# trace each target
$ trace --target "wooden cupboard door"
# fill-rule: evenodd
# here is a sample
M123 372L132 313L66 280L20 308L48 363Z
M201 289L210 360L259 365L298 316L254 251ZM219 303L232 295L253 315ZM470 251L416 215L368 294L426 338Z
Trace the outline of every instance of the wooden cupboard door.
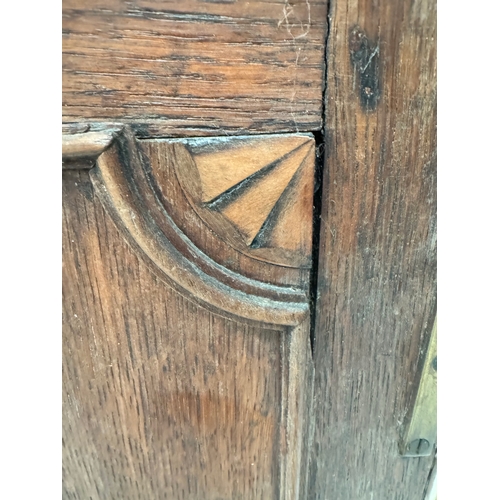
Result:
M206 139L137 141L128 128L110 134L102 152L103 133L91 132L65 137L64 147L70 167L63 172L64 350L63 392L64 410L64 491L66 498L297 498L304 480L303 441L308 438L312 375L308 295L311 261L312 200L315 164L315 140L308 134L236 138L232 140ZM99 150L98 162L88 171L74 162L94 148ZM232 159L232 170L227 170L228 153Z
M435 454L411 459L401 457L397 447L413 400L435 312L435 183L436 149L435 4L426 0L378 3L316 0L273 1L64 0L63 13L63 498L184 499L424 499L435 463Z
M196 499L299 498L306 468L304 459L308 434L312 376L309 297L311 273L313 198L316 145L310 131L321 128L323 59L327 1L287 4L266 0L246 2L166 1L65 0L63 7L63 92L64 376L64 493L66 498L187 498Z

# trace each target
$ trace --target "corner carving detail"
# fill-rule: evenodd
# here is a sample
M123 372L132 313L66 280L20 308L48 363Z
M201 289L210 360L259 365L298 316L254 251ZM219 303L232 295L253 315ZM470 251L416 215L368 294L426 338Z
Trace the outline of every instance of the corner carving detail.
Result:
M312 208L314 186L315 144L311 134L299 134L214 138L136 140L130 128L114 126L107 131L101 124L99 129L63 136L63 168L90 168L90 175L97 195L131 247L141 254L152 270L171 285L209 307L242 318L278 325L298 325L309 314L308 293L312 240Z
M311 260L312 236L312 221L315 156L315 145L313 137L307 134L199 139L181 140L193 160L178 166L177 173L181 184L195 211L214 231L225 232L219 236L227 237L238 250L252 257L285 266L309 268ZM233 231L224 223L223 219L231 224Z

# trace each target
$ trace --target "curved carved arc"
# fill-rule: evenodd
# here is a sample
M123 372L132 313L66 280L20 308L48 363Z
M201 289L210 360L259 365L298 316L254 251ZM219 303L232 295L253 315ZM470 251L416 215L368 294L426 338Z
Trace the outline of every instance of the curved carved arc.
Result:
M306 293L256 282L232 272L233 288L203 271L195 262L199 258L209 259L198 250L194 248L165 212L163 224L167 223L176 234L176 239L189 249L181 251L173 244L152 216L151 203L160 205L151 188L144 185L137 175L140 171L144 175L143 165L132 134L126 129L98 158L96 168L90 171L95 190L105 207L132 247L143 255L145 259L157 274L171 285L216 312L223 312L240 319L246 319L265 323L271 325L287 325L291 326L300 324L310 312ZM257 295L246 293L240 290L247 288L250 281L254 290L263 292ZM269 298L270 291L275 295L280 291L287 300L280 300ZM293 297L296 301L289 301Z
M170 140L174 147L174 164L177 177L194 212L218 235L239 252L252 258L276 265L290 268L311 269L313 201L315 154L314 137L310 134L277 135L195 139L180 139Z
M133 139L129 142L129 151L137 156L134 161L124 161L124 166L129 164L133 168L125 169L129 184L134 187L136 194L136 200L143 202L141 206L144 213L154 221L157 234L163 234L170 243L190 262L201 271L210 276L220 283L253 296L268 298L282 302L304 302L307 288L293 284L274 283L254 277L248 276L235 270L230 269L223 264L212 259L205 251L204 242L197 244L186 231L185 226L172 216L173 205L166 205L162 203L165 192L161 190L150 168L149 158ZM167 194L170 190L174 191L174 184L167 177L165 184ZM173 198L172 203L180 202L179 198ZM220 244L224 243L224 239L219 239ZM122 150L126 151L126 147L124 143Z
M188 240L197 248L209 259L197 263L203 268L205 262L215 262L225 270L247 278L261 284L265 283L266 287L254 291L248 287L241 290L254 296L265 294L270 298L288 302L301 301L300 297L296 299L296 293L309 295L310 270L280 266L272 262L256 259L236 249L230 240L235 231L234 226L226 218L217 227L211 226L199 214L194 208L184 188L178 179L177 166L193 163L192 157L184 145L166 139L151 141L137 141L137 146L141 154L147 178L161 206ZM224 274L218 273L216 277L211 270L205 271L232 287L232 282L224 279ZM277 294L272 295L268 294L274 285ZM165 217L156 216L156 220L161 224ZM168 229L164 227L164 232L168 234ZM289 293L295 291L295 296Z

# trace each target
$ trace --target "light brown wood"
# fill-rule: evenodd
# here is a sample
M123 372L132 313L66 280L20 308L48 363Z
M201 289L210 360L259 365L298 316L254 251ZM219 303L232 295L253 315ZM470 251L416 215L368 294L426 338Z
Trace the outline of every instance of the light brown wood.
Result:
M252 246L261 229L269 219L271 212L276 205L311 150L313 145L309 144L290 153L287 157L282 159L267 175L260 177L253 182L252 186L224 205L220 210L242 233L247 245ZM309 211L303 215L307 218L306 223L312 225L312 198L310 198ZM308 163L309 171L312 177L314 173L314 156ZM302 218L297 221L297 227L302 223ZM226 196L231 197L232 192L228 192ZM279 218L281 214L277 213L275 217Z
M302 380L307 371L308 328L291 331L245 325L213 314L187 300L162 283L127 245L95 197L88 174L76 171L64 173L63 218L63 312L63 346L64 498L119 498L123 499L180 498L292 498L300 464L300 439L303 418L296 413L305 411L301 402Z
M201 201L205 203L211 201L238 184L253 174L280 160L285 156L306 143L310 144L311 140L308 136L293 135L289 136L248 137L244 138L237 137L197 140L188 142L188 148L193 157L200 177L202 194Z
M168 201L154 194L159 185L170 187L175 180L174 169L154 178L155 168L148 169L162 158L162 140L138 144L126 126L99 156L92 171L64 171L63 219L64 373L64 498L138 498L296 498L303 487L313 368L309 340L308 279L301 282L302 290L284 285L293 269L253 260L262 266L275 267L284 282L277 286L258 281L215 264L187 240L167 211ZM91 144L81 150L87 152L94 143L94 135L85 131L77 142L82 145L87 137ZM179 199L174 205L192 210L190 204ZM184 194L180 186L176 192L169 189L169 196Z
M78 169L83 168L92 168L97 158L105 149L111 145L117 134L121 132L122 127L118 126L117 127L107 126L103 128L99 126L84 125L79 127L75 125L74 127L63 129L62 144L62 154L63 160L62 165L63 169L67 169L74 168Z
M314 153L315 149L311 148L285 192L281 195L277 212L278 216L273 219L272 223L261 231L259 246L266 247L286 249L305 256L311 256L313 237L312 233L313 225L311 219L314 190L314 172L315 160Z
M311 135L299 134L194 140L167 141L174 150L168 154L175 158L176 175L193 209L208 226L239 252L252 258L286 267L307 269L311 268L313 199L316 151L314 139ZM189 232L184 222L185 231Z
M209 207L219 211L239 230L247 246L258 248L266 247L285 248L299 252L305 256L310 257L312 241L312 208L313 194L311 188L314 181L314 139L310 137L293 135L265 138L227 139L217 144L214 140L211 153L192 154L200 177L202 195L197 197ZM266 238L258 236L268 228ZM288 198L288 203L283 203L284 198Z
M113 132L107 131L102 132L88 132L85 134L63 135L62 148L62 154L65 159L70 159L84 157L94 157L96 158L110 145L114 138Z
M422 500L433 480L437 457L401 458L397 445L418 383L420 366L436 312L436 4L431 0L368 2L361 0L261 0L239 1L185 0L65 0L63 8L63 493L64 499L153 499ZM324 147L324 179L315 178ZM324 52L329 23L329 46Z
M89 121L130 123L138 137L185 135L213 135L317 130L321 127L323 59L327 24L325 0L302 0L298 1L256 0L249 2L205 2L201 0L136 0L132 3L113 0L64 0L63 5L63 121L67 123Z
M91 178L97 193L127 241L144 257L151 267L169 283L202 303L206 307L214 307L231 315L272 324L296 325L302 322L309 312L308 301L309 277L306 270L278 265L260 260L242 258L237 264L227 265L228 252L235 251L224 241L226 235L215 232L196 219L196 213L190 213L190 204L183 202L184 191L180 188L172 189L177 183L174 169L163 168L159 160L179 162L174 150L170 150L172 157L162 155L161 140L148 143L149 157L135 140L129 129L125 127L123 131L117 135L113 144L107 148L97 160L97 165L91 172ZM215 261L210 260L211 251L199 236L216 238ZM304 223L312 224L312 198L309 202L310 214L304 214ZM191 231L184 222L187 218L198 232ZM274 285L269 275L269 269L274 269L274 275L277 279ZM293 288L289 286L291 279L295 279ZM198 240L189 239L192 233Z
M399 453L400 432L419 378L419 358L429 339L436 311L436 3L432 0L376 2L340 0L331 3L332 34L328 50L328 83L326 97L325 159L318 266L318 288L314 352L316 374L315 391L315 430L309 470L308 499L382 500L422 500L434 457L402 458Z

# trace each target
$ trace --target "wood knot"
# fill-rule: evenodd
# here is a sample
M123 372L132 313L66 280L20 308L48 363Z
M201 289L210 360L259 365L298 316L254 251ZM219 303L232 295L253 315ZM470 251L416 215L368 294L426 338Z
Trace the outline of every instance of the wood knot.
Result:
M370 41L362 29L357 25L352 27L349 33L349 47L351 63L355 71L355 75L358 84L360 101L362 106L365 111L371 111L375 109L378 103L380 96L379 55L379 43Z

